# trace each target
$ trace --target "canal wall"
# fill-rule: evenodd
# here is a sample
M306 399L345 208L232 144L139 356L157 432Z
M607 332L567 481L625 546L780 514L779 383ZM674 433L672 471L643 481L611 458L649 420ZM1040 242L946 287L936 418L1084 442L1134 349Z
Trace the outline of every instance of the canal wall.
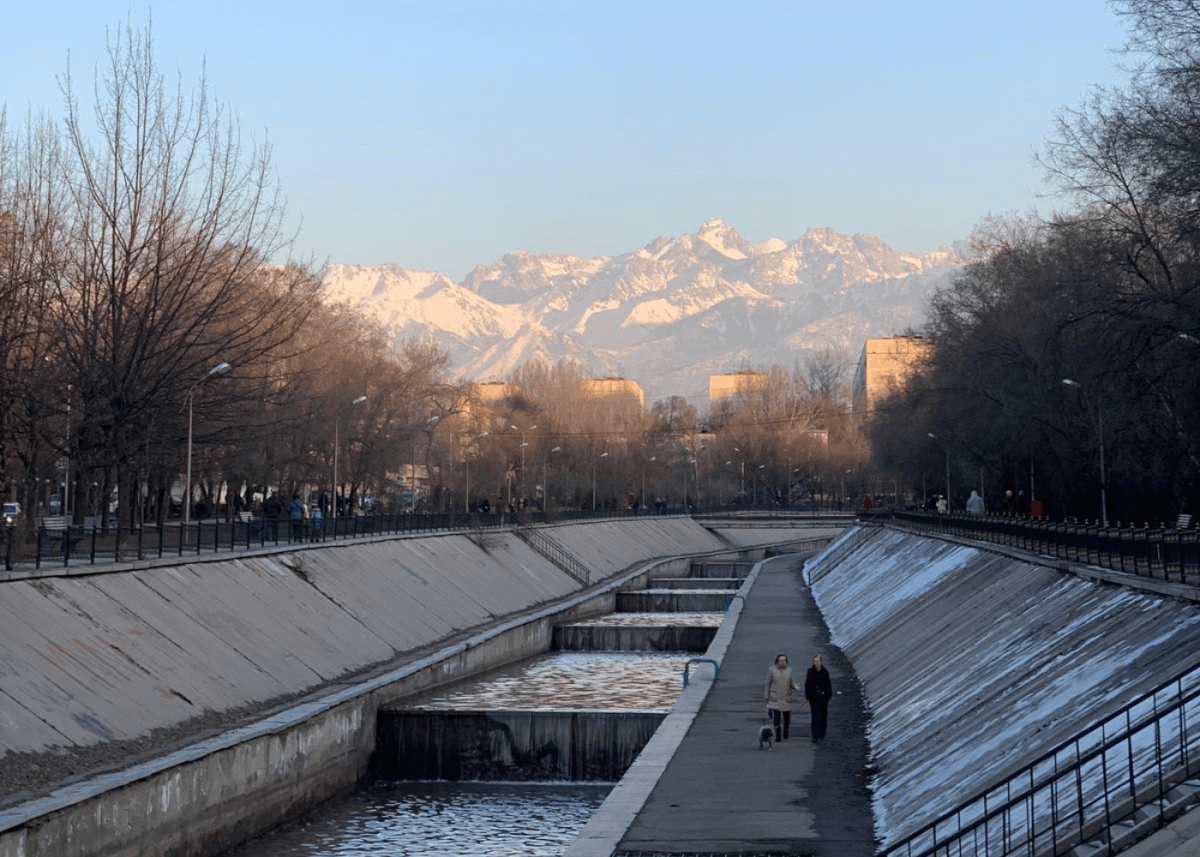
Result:
M0 761L34 764L48 756L89 757L88 749L116 746L138 765L115 764L107 773L78 779L39 797L6 792L0 812L0 857L25 857L153 853L167 857L202 857L218 853L354 785L368 769L379 705L549 648L554 624L613 610L618 589L643 585L649 574L685 573L689 556L752 556L766 545L817 535L813 530L776 530L768 540L750 529L717 535L687 518L644 518L547 527L542 532L604 583L587 588L507 531L391 538L108 569L64 569L0 582ZM146 759L146 751L167 734L210 720L213 714L266 710L268 715Z
M1200 647L1200 610L1193 601L1139 588L1156 584L1130 574L1099 577L1095 569L1004 547L920 535L880 526L855 526L805 566L805 574L835 643L852 663L871 706L869 737L875 769L872 785L877 831L884 845L891 846L927 822L1033 762L1039 756L1120 711L1134 699L1193 667Z

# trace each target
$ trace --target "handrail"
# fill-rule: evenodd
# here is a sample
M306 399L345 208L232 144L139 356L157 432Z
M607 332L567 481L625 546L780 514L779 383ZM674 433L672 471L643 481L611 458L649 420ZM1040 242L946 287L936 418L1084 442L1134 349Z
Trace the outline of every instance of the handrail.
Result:
M683 688L689 687L689 669L692 664L706 663L711 664L714 669L714 682L719 679L719 665L717 661L711 658L701 657L694 657L687 660L684 667L683 678Z
M1090 522L1067 521L1063 522L998 515L943 514L908 511L886 511L859 515L865 522L888 521L918 530L1006 545L1057 558L1164 581L1200 586L1200 531L1114 525L1104 526Z
M540 531L528 526L514 526L512 530L513 534L526 543L536 552L565 572L579 583L586 586L590 584L590 570L558 544L547 537Z
M822 513L819 508L756 507L713 503L683 508L613 510L568 509L501 511L486 513L445 512L389 513L341 516L324 520L319 528L311 522L293 521L287 517L258 517L221 521L192 519L191 523L146 524L125 528L109 525L79 527L70 524L66 529L40 527L29 531L10 526L0 536L8 539L5 552L5 571L117 563L126 561L238 551L303 542L325 543L340 540L410 533L471 531L541 523L673 517L704 517L729 513L741 514L761 512L802 518Z
M1166 820L1163 794L1174 784L1195 774L1200 765L1200 716L1200 668L1199 664L1144 694L1113 715L1064 742L990 788L966 800L882 851L881 855L913 857L985 853L992 857L1013 854L1034 855L1067 853L1070 848L1129 815L1134 809L1159 801L1159 811L1148 820L1160 827Z

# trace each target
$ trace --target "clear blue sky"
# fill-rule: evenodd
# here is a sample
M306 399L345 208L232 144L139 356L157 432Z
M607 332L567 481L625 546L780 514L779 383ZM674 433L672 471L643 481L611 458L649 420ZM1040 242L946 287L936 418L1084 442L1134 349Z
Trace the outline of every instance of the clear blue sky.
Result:
M455 279L513 249L591 255L629 252L661 235L695 232L706 218L722 218L749 240L795 239L812 226L875 234L896 249L922 252L964 237L985 215L1055 207L1030 159L1051 131L1057 110L1078 104L1090 85L1123 81L1112 51L1124 42L1123 23L1098 0L1011 0L1007 3L856 1L775 4L773 9L678 0L561 0L550 2L175 0L139 6L113 0L10 0L5 8L0 93L12 124L32 109L62 116L57 80L70 64L86 98L108 29L152 19L160 67L194 84L204 63L216 98L234 110L245 134L269 139L301 255L334 262L383 263L444 272Z

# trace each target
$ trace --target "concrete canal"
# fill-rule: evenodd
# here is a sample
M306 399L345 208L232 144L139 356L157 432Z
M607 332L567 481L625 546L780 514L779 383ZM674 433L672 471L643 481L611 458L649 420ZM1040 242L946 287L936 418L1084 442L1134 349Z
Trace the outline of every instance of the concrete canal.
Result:
M554 651L381 708L377 720L377 742L370 783L347 798L334 801L285 828L230 853L229 857L375 857L383 855L560 855L631 764L678 698L688 661L706 651L720 625L724 609L753 563L721 564L722 577L709 579L705 563L693 563L688 577L651 579L645 591L618 593L615 612L554 627Z

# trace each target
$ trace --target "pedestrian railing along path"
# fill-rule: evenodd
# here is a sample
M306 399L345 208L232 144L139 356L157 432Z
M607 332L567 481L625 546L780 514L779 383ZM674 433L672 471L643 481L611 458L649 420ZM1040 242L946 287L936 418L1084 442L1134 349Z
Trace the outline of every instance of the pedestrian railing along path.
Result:
M144 524L132 527L71 525L62 517L40 519L44 524L29 533L18 527L0 527L0 549L5 569L79 566L222 553L306 543L324 543L386 535L513 528L534 524L629 518L732 515L736 516L793 518L820 514L827 510L810 504L799 507L704 504L698 506L624 510L604 509L511 510L492 513L390 513L346 516L321 520L294 520L287 517L252 517L245 514L232 521L200 520L189 523ZM573 575L581 572L566 559L563 569Z
M944 857L973 854L1000 857L1004 855L1089 857L1115 854L1168 823L1200 801L1200 671L1200 665L1156 688L1110 717L1051 750L1004 781L957 806L883 852L889 857Z
M111 526L48 528L42 527L24 537L11 528L6 528L5 569L63 567L234 552L292 544L329 543L387 535L494 529L536 523L610 519L637 515L609 510L567 510L548 513L538 512L481 514L449 513L385 514L346 516L319 522L270 517L238 519L230 522L208 520L189 523L150 524L126 528ZM676 516L684 514L683 510L654 512L656 516Z
M912 529L1005 545L1056 558L1171 582L1200 586L1200 533L1192 529L1109 525L1087 522L1053 522L1045 520L996 515L946 514L901 511L883 511L860 515L865 521L890 521Z

